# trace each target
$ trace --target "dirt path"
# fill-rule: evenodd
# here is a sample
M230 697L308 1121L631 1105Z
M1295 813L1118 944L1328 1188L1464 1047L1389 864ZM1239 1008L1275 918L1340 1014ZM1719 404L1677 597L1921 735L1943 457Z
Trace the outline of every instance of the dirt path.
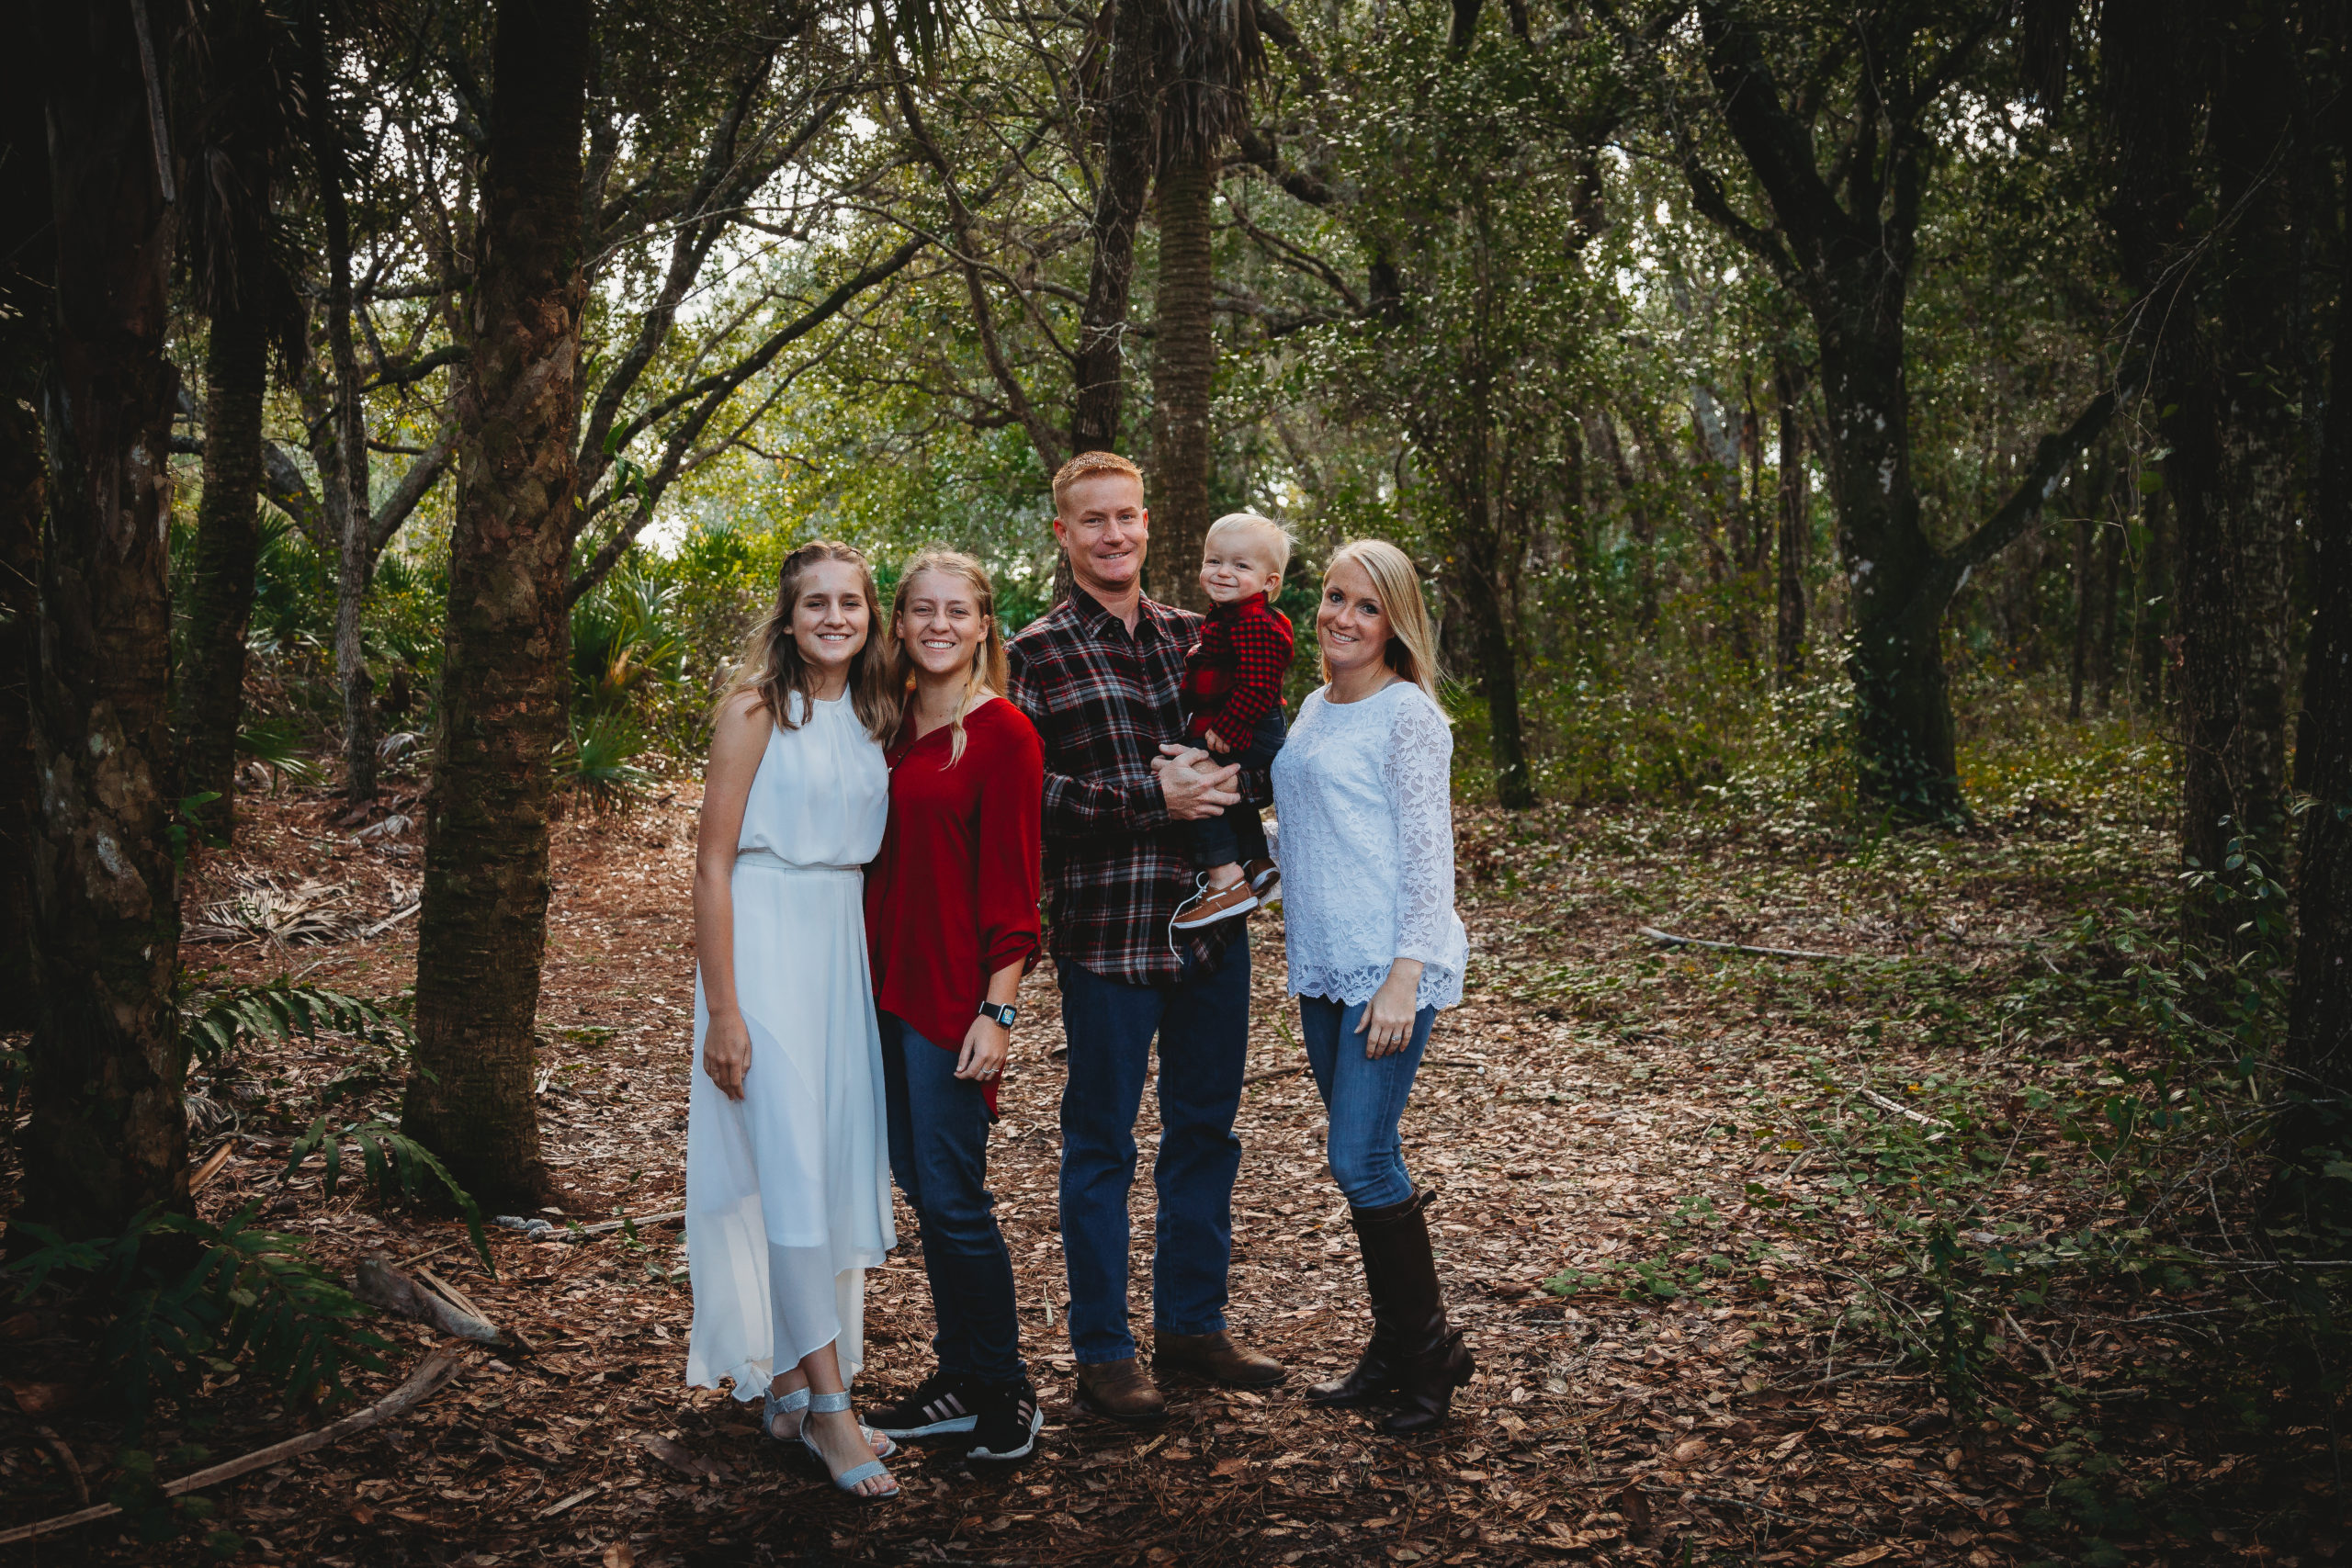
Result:
M1744 1199L1809 1180L1793 1108L1935 1070L1933 1011L1874 1032L1821 965L1659 952L1633 934L1645 921L1720 938L1869 955L1917 954L1940 976L2010 960L2008 943L2062 919L2064 867L1951 845L1932 912L1894 860L1860 868L1805 840L1735 840L1657 819L1557 818L1511 841L1483 818L1464 825L1463 910L1476 952L1469 999L1440 1022L1404 1131L1416 1178L1437 1188L1442 1271L1481 1370L1442 1436L1408 1444L1377 1438L1361 1415L1307 1410L1295 1390L1351 1357L1363 1325L1353 1243L1320 1157L1321 1115L1281 995L1278 924L1260 919L1250 1085L1240 1113L1232 1322L1295 1369L1289 1388L1261 1395L1176 1385L1165 1430L1137 1437L1072 1411L1054 1192L1059 1027L1049 969L1030 977L991 1168L1020 1285L1025 1350L1049 1408L1041 1452L1021 1467L984 1472L918 1450L895 1465L906 1496L884 1507L849 1501L758 1436L742 1406L679 1384L689 1314L675 1228L582 1244L498 1235L496 1280L453 1247L454 1227L319 1194L314 1173L270 1201L271 1223L315 1236L328 1256L424 1253L496 1318L526 1329L540 1353L511 1362L472 1351L460 1383L413 1418L220 1490L221 1522L245 1538L248 1559L324 1564L831 1561L1159 1563L1647 1562L2001 1563L2026 1555L2015 1516L2041 1495L2031 1448L1956 1442L1929 1382L1846 1330L1835 1262L1792 1252ZM544 1134L581 1220L679 1207L690 993L691 789L628 816L563 823L545 1000ZM339 883L375 913L415 880L413 840L332 832L315 803L260 804L243 867ZM243 1152L204 1198L209 1213L266 1191L304 1091L332 1063L324 1047L263 1067L281 1082L243 1099ZM216 966L383 996L413 973L413 921L374 941L216 958ZM872 1280L866 1394L910 1383L927 1371L927 1303L920 1267L899 1256ZM150 1447L195 1439L221 1458L279 1437L298 1420L221 1388L209 1431L186 1418ZM16 1421L0 1499L12 1520L71 1507L65 1481ZM157 1561L197 1550L137 1546L96 1528L23 1561ZM85 1404L70 1427L86 1469L105 1468L104 1411ZM1151 1235L1150 1111L1135 1205L1140 1261ZM1567 1270L1610 1280L1561 1301L1540 1287ZM2002 1201L2019 1215L2056 1200L2024 1179ZM1614 1294L1638 1261L1662 1288ZM227 886L231 867L215 863L191 903ZM2126 833L2084 863L2132 858ZM56 1340L7 1347L18 1369ZM1137 1326L1148 1324L1148 1280L1137 1269Z

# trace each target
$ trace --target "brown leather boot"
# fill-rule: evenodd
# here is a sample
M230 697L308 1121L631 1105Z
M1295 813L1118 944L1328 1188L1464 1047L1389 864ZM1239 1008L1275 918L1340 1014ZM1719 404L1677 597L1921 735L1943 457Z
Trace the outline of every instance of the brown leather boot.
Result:
M1222 1385L1249 1388L1267 1387L1283 1382L1287 1373L1282 1364L1266 1355L1236 1343L1227 1329L1201 1335L1179 1335L1162 1331L1156 1334L1154 1367L1157 1371L1188 1373Z
M1079 1366L1074 1402L1081 1408L1107 1419L1136 1426L1156 1425L1166 1417L1165 1399L1150 1375L1133 1356L1117 1360Z
M1432 1247L1421 1203L1414 1201L1401 1216L1365 1234L1367 1272L1381 1277L1399 1328L1397 1385L1400 1408L1377 1425L1389 1435L1408 1435L1427 1430L1442 1423L1449 1412L1452 1393L1469 1380L1475 1365L1459 1331L1451 1329L1436 1274Z
M1373 1331L1354 1370L1343 1377L1311 1385L1305 1397L1308 1404L1335 1406L1357 1405L1398 1391L1403 1362L1404 1325L1398 1321L1394 1281L1382 1272L1379 1260L1385 1258L1377 1234L1422 1211L1433 1199L1433 1192L1425 1189L1399 1203L1351 1212L1351 1222L1358 1236L1373 1322Z

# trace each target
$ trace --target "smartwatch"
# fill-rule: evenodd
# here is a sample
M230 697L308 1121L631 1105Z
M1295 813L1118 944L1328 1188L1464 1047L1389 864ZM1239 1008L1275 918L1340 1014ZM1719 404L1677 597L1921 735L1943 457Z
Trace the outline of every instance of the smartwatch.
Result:
M978 1015L990 1020L1009 1031L1012 1028L1018 1015L1018 1008L1010 1004L1000 1006L983 1001L978 1008Z

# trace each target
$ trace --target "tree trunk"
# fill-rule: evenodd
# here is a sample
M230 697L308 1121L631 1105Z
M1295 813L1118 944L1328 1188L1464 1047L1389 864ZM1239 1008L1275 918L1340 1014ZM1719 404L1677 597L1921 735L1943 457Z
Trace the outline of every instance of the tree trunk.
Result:
M57 287L54 366L41 390L51 481L39 579L41 618L31 727L45 816L32 854L39 1019L31 1045L31 1122L24 1133L25 1213L76 1236L119 1231L144 1206L187 1207L187 1128L173 988L179 930L170 834L174 792L169 718L168 442L177 378L164 352L175 227L148 107L164 85L141 73L141 23L159 74L172 56L171 7L140 0L135 6L37 6L48 115Z
M2183 862L2226 879L2193 886L2183 905L2188 936L2214 951L2244 952L2288 941L2284 909L2268 907L2255 870L2275 880L2286 875L2289 580L2300 438L2294 385L2279 370L2291 362L2301 258L2290 186L2278 153L2292 135L2285 90L2296 66L2284 30L2255 6L2222 34L2229 46L2211 110L2210 140L2220 179L2219 210L2232 214L2213 257L2214 330L2209 341L2213 481L2201 506L2182 509L2178 568L2183 671ZM2233 855L2246 856L2245 874L2228 874Z
M1214 159L1199 162L1178 160L1162 168L1159 179L1159 248L1154 368L1155 429L1152 473L1156 492L1152 516L1151 585L1156 597L1190 608L1204 610L1207 602L1197 580L1201 553L1209 524L1211 462L1210 411L1214 387L1212 210L1218 180Z
M1103 107L1103 158L1092 222L1093 249L1088 292L1079 330L1070 443L1073 453L1119 448L1124 399L1124 360L1137 226L1148 197L1156 153L1155 59L1148 0L1111 0L1114 6L1109 89Z
M2069 720L2075 723L2082 720L2094 623L2094 582L2096 565L2094 557L2093 515L2086 508L2075 519L2074 561L2075 613L2071 654Z
M1784 366L1776 370L1778 444L1778 510L1776 581L1776 666L1781 688L1792 687L1801 677L1806 628L1806 602L1804 575L1805 548L1809 534L1809 495L1803 458L1802 394L1797 372Z
M2098 598L2099 625L2096 674L2097 703L2102 715L2111 712L2120 653L2118 638L2119 604L2122 580L2125 528L2117 518L2107 517L2099 529L2100 559Z
M2345 1145L2352 1100L2352 312L2338 310L2321 468L2312 498L2306 557L2312 607L2296 750L2296 788L2310 803L2302 817L2294 871L2295 953L2283 1063L2299 1079L2290 1086L2313 1104L2282 1117L2278 1152L2288 1161L2301 1164L2313 1145ZM2338 109L2339 120L2352 123L2352 110Z
M350 225L345 192L342 139L335 118L321 10L315 6L305 10L301 32L308 84L306 110L326 246L327 283L322 306L334 388L313 443L338 547L337 603L334 635L335 670L345 709L345 795L355 807L373 801L377 792L377 760L372 678L366 662L362 620L375 558L370 536L373 520L364 398L354 337Z
M28 1031L37 1020L37 1000L32 980L32 863L40 814L32 760L30 705L39 657L37 582L46 470L39 405L54 312L49 292L50 265L54 258L47 159L39 153L46 138L38 66L31 50L20 50L0 66L0 121L9 145L32 152L0 161L0 1031Z
M259 498L262 477L263 408L267 378L267 324L256 310L224 310L212 320L208 353L203 491L198 513L194 568L190 577L186 660L177 682L175 718L184 792L189 797L212 792L220 799L196 810L223 837L233 832L236 750L246 657L246 639L260 537Z
M1862 789L1865 795L1915 819L1949 820L1965 817L1957 777L1954 726L1940 648L1941 624L1950 595L1934 550L1923 531L1911 471L1902 319L1907 278L1883 253L1864 253L1822 279L1815 308L1827 437L1826 468L1837 512L1840 557L1849 575L1853 631L1846 667L1853 685Z
M459 482L452 536L445 658L433 780L426 802L428 846L418 954L416 1075L409 1082L402 1121L480 1198L500 1204L543 1201L553 1185L540 1156L533 1098L534 1040L548 901L549 755L564 730L568 691L567 554L576 492L577 361L584 299L580 211L589 10L580 0L501 0L493 48L494 81L470 366L458 391Z

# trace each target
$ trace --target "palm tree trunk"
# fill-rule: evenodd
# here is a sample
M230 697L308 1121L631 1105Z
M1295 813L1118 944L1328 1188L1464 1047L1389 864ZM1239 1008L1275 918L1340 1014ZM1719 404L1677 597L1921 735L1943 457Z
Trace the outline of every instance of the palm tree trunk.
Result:
M543 1201L553 1184L541 1158L533 1097L534 1033L548 906L549 755L565 726L568 667L567 568L576 493L577 370L583 288L580 214L589 13L582 0L501 0L493 51L495 80L469 372L458 393L459 481L452 537L444 669L433 781L425 802L428 844L418 953L416 1074L408 1086L402 1123L480 1197L500 1203Z
M43 819L32 859L39 1016L31 1051L31 1122L23 1134L26 1213L76 1236L119 1231L145 1205L187 1203L183 1071L172 989L179 931L170 836L174 784L169 717L168 441L177 378L164 352L175 227L149 112L151 83L142 73L138 24L146 28L158 73L172 57L171 7L141 0L137 6L36 6L46 90L57 266L55 359L41 397L51 471L40 577L40 660L31 708L35 771L42 782Z
M1124 356L1134 263L1135 236L1148 192L1156 149L1155 76L1148 0L1110 0L1114 6L1109 92L1104 106L1105 146L1092 225L1093 250L1088 292L1079 333L1071 432L1071 451L1115 450L1119 445L1124 399Z
M203 491L198 514L185 665L179 674L175 717L185 795L216 794L220 799L198 810L223 837L233 832L236 748L246 655L246 638L260 536L258 506L262 474L262 423L267 365L267 325L258 312L228 309L213 318L208 351Z
M1151 586L1156 597L1191 608L1206 608L1196 576L1210 515L1210 408L1214 387L1212 209L1217 184L1217 164L1211 159L1172 161L1159 172L1158 196L1160 245L1155 331L1153 475L1157 491L1152 517Z

